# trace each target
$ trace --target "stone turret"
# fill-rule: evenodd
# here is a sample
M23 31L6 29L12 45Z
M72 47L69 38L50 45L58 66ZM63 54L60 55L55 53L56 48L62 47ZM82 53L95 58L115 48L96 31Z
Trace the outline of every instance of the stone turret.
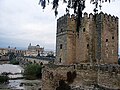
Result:
M76 33L75 26L75 16L73 15L70 16L68 13L67 15L65 15L61 17L57 20L57 28L56 43L56 63L63 64L72 64L73 62L74 59L75 61L75 50L76 46L75 48L76 44L75 42L76 38L75 40L76 36L75 38Z

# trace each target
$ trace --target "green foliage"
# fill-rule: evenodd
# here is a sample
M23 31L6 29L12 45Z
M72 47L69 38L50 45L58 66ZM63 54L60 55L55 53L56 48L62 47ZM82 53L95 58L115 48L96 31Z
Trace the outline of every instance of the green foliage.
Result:
M86 6L85 5L85 1L87 0L63 0L64 3L67 3L66 12L69 12L69 9L73 9L75 14L79 14L79 11L83 11ZM45 8L47 3L45 2L52 3L53 7L51 8L55 10L55 15L59 14L58 13L57 9L59 5L59 1L61 0L54 0L50 2L49 0L39 0L39 4L43 7L43 10ZM90 2L91 3L95 5L94 12L96 12L98 7L100 8L103 6L100 4L107 2L111 2L111 0L89 0Z
M42 66L37 64L30 64L26 66L24 72L25 79L31 79L29 80L37 79L41 79L42 75L41 70L42 70Z
M3 83L8 82L9 78L10 77L6 76L0 75L0 83Z
M12 59L10 62L10 64L17 65L19 65L19 61L15 60L17 59Z

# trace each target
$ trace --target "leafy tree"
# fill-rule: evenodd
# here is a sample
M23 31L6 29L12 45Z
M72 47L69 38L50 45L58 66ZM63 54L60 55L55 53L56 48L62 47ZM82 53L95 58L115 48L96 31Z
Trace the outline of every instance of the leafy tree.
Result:
M63 0L64 3L67 3L66 12L69 12L69 9L74 9L74 13L77 14L78 14L84 10L85 6L85 1L87 0ZM95 5L95 7L94 12L98 11L97 9L99 6L100 10L102 6L101 4L105 2L111 2L111 0L89 0L90 2L91 3ZM59 5L59 0L53 0L52 3L53 7L51 8L55 10L55 15L59 14L58 13L57 9ZM50 3L50 1L48 0L39 0L39 4L43 7L43 10L46 6L46 2Z
M4 75L0 75L0 83L8 82L9 78L8 76Z
M87 0L63 0L64 3L67 3L66 12L69 12L70 9L73 9L74 11L74 13L77 17L77 23L76 30L79 31L79 29L81 21L82 16L82 12L85 8L86 6L85 5L85 1ZM102 5L101 4L105 2L111 2L111 0L90 0L90 4L91 2L94 6L95 4L95 7L93 11L96 13L97 13L99 7L101 10ZM57 9L58 9L59 4L59 0L53 0L52 3L53 7L51 8L54 9L55 15L55 17L58 13ZM46 6L46 1L49 3L51 2L49 0L39 0L39 5L40 3L43 8L43 10Z
M42 72L42 66L37 64L30 64L26 66L24 71L24 75L26 79L41 79L42 75L41 70Z
M17 65L19 65L19 61L15 60L17 59L12 59L11 61L10 59L10 64Z

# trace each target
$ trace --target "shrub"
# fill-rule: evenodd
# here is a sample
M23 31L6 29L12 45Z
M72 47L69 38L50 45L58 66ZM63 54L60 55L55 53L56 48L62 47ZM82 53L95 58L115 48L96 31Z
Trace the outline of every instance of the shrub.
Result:
M18 61L15 59L14 59L10 61L10 64L17 65L19 65L19 61Z
M0 75L0 83L8 82L9 78L8 76L4 76Z
M24 75L25 79L31 79L29 80L37 79L41 79L42 75L41 70L42 70L42 66L37 64L30 64L26 66L24 70Z

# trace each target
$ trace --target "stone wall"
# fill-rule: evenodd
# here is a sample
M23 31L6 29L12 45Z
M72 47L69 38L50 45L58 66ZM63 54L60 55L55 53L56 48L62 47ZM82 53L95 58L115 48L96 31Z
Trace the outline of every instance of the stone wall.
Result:
M54 60L48 59L50 60L42 58L40 59L41 58L36 58L24 57L17 57L17 61L18 59L21 64L33 63L34 65L34 63L39 64L44 63L42 64L47 64L51 61L52 62Z
M102 28L101 31L101 57L102 63L111 64L116 64L118 61L118 18L114 16L109 15L101 13L102 20L101 25L102 23L101 28Z
M119 83L120 79L120 66L118 65L101 65L98 70L98 85L99 85L106 88L114 90L114 89L119 90L120 88L120 81Z
M59 82L61 80L65 81L65 84L69 86L70 86L72 90L75 90L73 89L72 88L78 88L76 87L84 88L84 90L89 90L89 88L99 88L99 89L101 88L111 90L116 90L120 89L120 66L118 65L95 65L91 66L90 64L80 64L78 65L46 65L44 69L43 68L42 86L42 90L56 90L57 87L60 87ZM72 73L71 75L74 73L72 72L76 72L76 76L73 80L72 82L68 82L68 77L67 73L70 72Z

